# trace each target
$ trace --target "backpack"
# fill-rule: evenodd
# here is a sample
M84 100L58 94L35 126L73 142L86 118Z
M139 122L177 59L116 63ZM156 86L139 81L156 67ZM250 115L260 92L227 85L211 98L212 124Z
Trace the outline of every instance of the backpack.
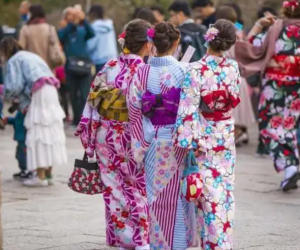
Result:
M205 44L206 42L204 38L205 31L203 27L196 25L200 28L196 31L193 31L189 29L187 29L184 24L183 26L179 28L181 33L181 45L182 49L181 51L183 56L189 46L193 46L196 50L193 56L190 61L191 62L199 61L205 54L206 53L206 49Z

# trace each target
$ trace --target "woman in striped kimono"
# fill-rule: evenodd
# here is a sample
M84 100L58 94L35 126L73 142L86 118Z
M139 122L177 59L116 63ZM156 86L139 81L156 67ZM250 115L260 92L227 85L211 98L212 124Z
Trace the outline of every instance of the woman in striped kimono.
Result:
M143 166L138 164L133 158L131 147L130 127L128 121L128 112L126 103L128 90L134 76L139 68L144 65L143 57L149 54L150 44L147 39L147 31L151 26L147 21L137 20L132 22L128 25L123 37L125 43L123 52L117 60L112 60L106 64L96 77L91 89L85 109L80 123L77 129L77 135L80 135L83 144L89 157L93 157L95 151L97 158L101 174L101 179L105 187L103 194L106 208L106 227L107 245L115 247L120 247L120 250L130 249L141 250L149 250L148 221L148 211L145 186L144 171Z
M130 109L130 119L132 126L132 149L136 159L139 163L145 161L145 174L147 195L149 207L150 229L149 228L150 240L150 248L162 250L182 250L195 245L195 241L196 227L193 227L195 209L194 205L188 203L180 197L180 181L184 168L184 157L186 154L186 149L175 148L172 140L180 96L181 86L183 82L185 74L185 66L178 62L175 58L171 56L177 48L180 37L180 32L170 22L163 22L156 25L154 30L150 34L157 51L157 57L150 59L150 65L146 65L140 68L137 75L131 86L129 95Z

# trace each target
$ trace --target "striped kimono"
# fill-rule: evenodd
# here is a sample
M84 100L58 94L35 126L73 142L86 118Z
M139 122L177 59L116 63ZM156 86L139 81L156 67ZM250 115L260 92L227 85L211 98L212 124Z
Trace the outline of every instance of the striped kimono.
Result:
M99 115L97 107L94 107L90 97L94 94L97 87L106 87L119 88L126 96L133 77L140 66L144 65L142 58L135 55L128 55L122 54L117 60L113 60L107 63L102 70L98 74L95 79L90 92L89 98L82 116L81 121L77 129L77 134L80 138L88 156L92 157L95 151L101 174L101 179L105 187L103 194L106 211L106 235L107 245L116 247L133 248L148 245L148 211L146 195L143 165L138 164L133 158L131 149L130 124L126 122L108 119Z
M180 90L185 74L185 67L174 58L170 56L152 58L149 65L141 67L136 77L131 86L129 95L130 111L130 118L132 125L132 148L135 158L139 162L145 162L145 174L147 195L149 208L150 226L149 232L150 236L150 245L152 250L182 250L195 245L196 227L194 226L195 218L195 209L194 204L189 204L180 196L180 181L184 168L184 158L186 154L186 149L175 148L172 140L177 112L180 95ZM156 94L168 94L175 89L178 89L178 100L173 123L165 125L161 121L168 118L162 116L158 116L154 119L162 125L153 125L153 120L143 116L145 106L143 106L146 91L149 95L148 98L154 100ZM150 111L156 104L152 102L151 107L148 107Z

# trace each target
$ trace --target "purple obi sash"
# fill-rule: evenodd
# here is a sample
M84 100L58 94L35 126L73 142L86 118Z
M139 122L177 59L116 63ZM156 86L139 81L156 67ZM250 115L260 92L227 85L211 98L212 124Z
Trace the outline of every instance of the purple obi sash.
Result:
M168 94L156 94L158 95L153 94L147 90L145 94L143 95L142 100L142 112L146 117L150 118L153 125L171 125L176 123L176 120L178 109L180 99L180 95L181 89L173 87Z

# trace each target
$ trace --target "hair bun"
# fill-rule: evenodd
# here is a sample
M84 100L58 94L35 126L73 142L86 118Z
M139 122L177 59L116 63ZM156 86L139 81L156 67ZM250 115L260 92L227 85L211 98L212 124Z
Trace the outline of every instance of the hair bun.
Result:
M180 32L172 23L168 22L161 22L155 26L155 36L153 39L154 44L156 48L159 53L166 53L180 37Z

